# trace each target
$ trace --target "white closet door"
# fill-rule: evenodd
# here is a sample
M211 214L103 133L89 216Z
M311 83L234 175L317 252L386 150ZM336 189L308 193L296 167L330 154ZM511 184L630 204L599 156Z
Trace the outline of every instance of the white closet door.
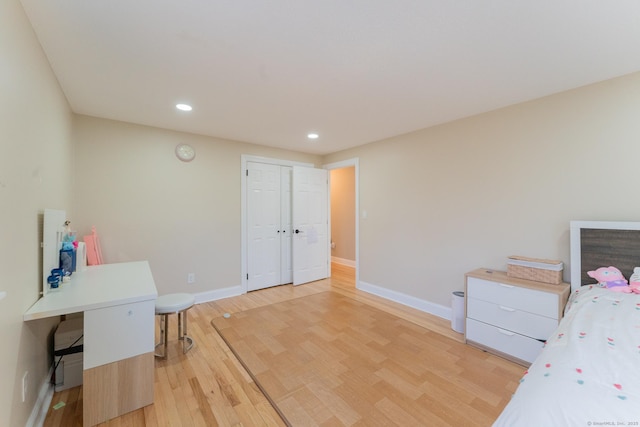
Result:
M328 212L328 175L327 170L293 166L292 201L293 227L294 231L293 240L293 284L297 285L321 279L328 277L329 267Z
M247 162L247 226L248 248L247 258L248 278L248 290L251 291L281 284L280 277L280 239L279 235L280 225L281 197L280 181L281 175L280 166L253 162Z
M288 166L281 166L281 210L280 214L281 222L280 230L281 254L281 275L280 284L292 283L293 279L292 260L292 238L291 215L291 199L292 195L291 190L292 167Z

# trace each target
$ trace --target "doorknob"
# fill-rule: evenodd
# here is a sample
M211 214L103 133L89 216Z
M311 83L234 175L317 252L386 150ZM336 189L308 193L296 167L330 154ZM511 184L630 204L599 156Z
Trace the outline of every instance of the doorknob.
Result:
M296 234L301 233L303 233L303 231L301 231L298 229L296 229L295 232Z

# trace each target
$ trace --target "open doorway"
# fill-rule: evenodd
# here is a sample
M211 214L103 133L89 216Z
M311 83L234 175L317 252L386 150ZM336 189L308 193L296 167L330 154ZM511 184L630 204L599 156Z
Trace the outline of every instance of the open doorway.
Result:
M355 286L358 287L359 279L358 269L359 239L359 227L358 214L359 210L358 189L358 159L351 159L341 162L325 165L324 168L329 170L330 184L330 222L332 275L341 273L341 270L351 270L355 276Z

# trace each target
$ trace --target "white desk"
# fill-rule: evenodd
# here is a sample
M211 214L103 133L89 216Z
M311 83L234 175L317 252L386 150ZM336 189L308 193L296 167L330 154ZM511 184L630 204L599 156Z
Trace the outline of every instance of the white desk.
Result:
M58 290L52 290L34 304L22 317L26 321L80 312L84 312L83 399L83 425L92 426L153 403L154 363L155 301L157 297L157 290L147 261L135 262L89 266L86 270L73 273L70 283L61 284Z

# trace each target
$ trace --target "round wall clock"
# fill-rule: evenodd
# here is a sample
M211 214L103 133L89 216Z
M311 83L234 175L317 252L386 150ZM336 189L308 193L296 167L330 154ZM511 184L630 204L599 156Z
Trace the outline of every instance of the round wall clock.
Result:
M195 149L187 144L182 143L177 145L175 149L175 153L178 158L183 161L188 162L194 159L195 155Z

